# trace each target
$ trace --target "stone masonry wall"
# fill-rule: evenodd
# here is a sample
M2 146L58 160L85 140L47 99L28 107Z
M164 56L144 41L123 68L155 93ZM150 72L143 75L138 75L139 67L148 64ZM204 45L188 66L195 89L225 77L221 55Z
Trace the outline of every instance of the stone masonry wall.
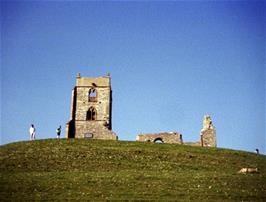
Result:
M201 133L201 145L204 147L216 147L216 133L215 129L205 129L207 130L202 130Z
M159 139L161 139L164 143L168 143L183 144L183 142L182 135L178 133L174 132L172 133L168 133L164 132L164 133L144 134L138 134L136 140L138 141L153 142Z
M97 120L109 122L109 114L110 106L109 108L110 96L110 89L109 87L105 87L99 88L96 89L97 93L96 101L88 101L88 93L91 88L92 87L77 87L77 97L76 116L76 120L86 120L86 116L87 112L90 107L94 107L96 109L97 113L96 118L97 116Z
M203 127L201 131L201 146L206 147L215 147L217 146L216 139L216 130L212 123L211 117L209 115L205 115L203 121Z
M117 137L115 133L105 127L101 121L89 121L92 123L84 123L84 121L76 121L76 138L82 138L86 137L84 135L88 133L92 134L92 138L95 139L108 139L117 140Z

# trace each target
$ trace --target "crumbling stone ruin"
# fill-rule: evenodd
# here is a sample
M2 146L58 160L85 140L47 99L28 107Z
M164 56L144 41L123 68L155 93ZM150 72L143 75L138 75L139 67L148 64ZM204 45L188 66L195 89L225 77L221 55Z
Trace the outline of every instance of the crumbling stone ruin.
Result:
M215 147L217 146L216 141L216 130L212 123L211 117L209 115L205 115L204 118L203 123L203 127L201 131L201 146L208 147Z
M181 134L174 132L168 132L170 133L165 132L164 133L146 134L141 134L137 135L136 140L138 141L153 142L170 143L183 144L182 134Z
M216 133L215 128L212 123L212 121L209 115L205 115L203 121L203 129L201 130L200 141L196 142L183 142L182 136L183 135L175 132L169 133L165 132L163 133L159 133L141 134L137 135L136 139L137 141L150 142L157 142L157 141L165 143L171 143L188 145L193 146L213 147L216 147Z
M79 138L102 139L111 139L115 140L119 138L112 130L112 99L111 80L110 75L103 77L91 78L81 77L79 73L76 78L76 85L72 91L71 108L70 121L66 125L66 138Z
M72 91L70 121L66 125L66 138L77 138L100 139L108 139L117 140L118 136L112 131L112 100L111 79L109 73L107 76L94 78L82 77L78 74L76 78L76 85ZM175 132L171 132L140 134L136 137L136 141L169 143L182 144L195 146L212 147L216 147L216 130L209 115L204 115L203 126L200 136L200 141L196 142L183 142L182 134Z

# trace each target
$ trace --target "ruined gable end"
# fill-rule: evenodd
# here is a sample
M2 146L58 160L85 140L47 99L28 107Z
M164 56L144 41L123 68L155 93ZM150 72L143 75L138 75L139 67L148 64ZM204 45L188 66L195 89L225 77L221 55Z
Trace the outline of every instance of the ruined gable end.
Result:
M201 131L200 138L201 136L201 146L206 147L215 147L217 146L216 139L216 131L215 127L214 127L210 116L209 115L205 115L203 121L203 127Z

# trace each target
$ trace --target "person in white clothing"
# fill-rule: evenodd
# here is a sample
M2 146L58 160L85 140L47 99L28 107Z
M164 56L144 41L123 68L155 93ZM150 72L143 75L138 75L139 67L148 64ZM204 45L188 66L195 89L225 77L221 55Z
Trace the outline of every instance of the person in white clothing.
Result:
M35 138L35 132L36 130L33 124L31 124L31 126L29 130L30 136L30 140L34 140Z

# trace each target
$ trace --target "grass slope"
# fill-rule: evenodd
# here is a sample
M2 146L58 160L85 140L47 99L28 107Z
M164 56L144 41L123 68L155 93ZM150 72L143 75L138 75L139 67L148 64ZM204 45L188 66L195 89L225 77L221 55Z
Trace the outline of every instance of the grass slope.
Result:
M75 201L100 200L152 200L167 201L171 200L182 201L266 201L266 156L251 153L222 149L185 146L169 144L160 144L120 141L82 140L75 139L71 140L62 139L54 140L41 140L8 144L0 147L0 201L60 201L71 200ZM260 172L256 174L240 174L236 172L243 167L258 167Z

